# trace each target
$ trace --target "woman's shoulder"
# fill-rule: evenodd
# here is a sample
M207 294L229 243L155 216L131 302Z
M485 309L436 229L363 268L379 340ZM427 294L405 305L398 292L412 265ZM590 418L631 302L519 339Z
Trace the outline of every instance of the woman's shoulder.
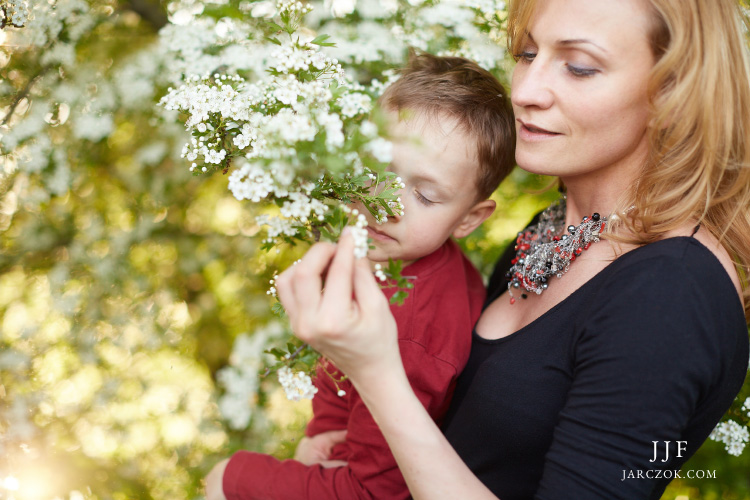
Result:
M734 262L728 251L720 244L719 240L708 231L704 229L700 229L694 236L708 251L710 251L723 267L734 286L738 296L742 297L742 289L739 276Z
M659 336L673 330L680 338L685 332L701 329L710 336L740 336L746 339L747 333L743 306L735 284L720 258L699 239L688 236L677 236L660 240L634 249L620 256L606 268L587 293L591 303L590 318L595 323L609 323L613 321L621 321L632 326L632 330L641 330Z
M626 272L634 277L649 278L652 274L661 275L663 280L683 282L689 279L698 280L702 287L713 291L720 290L724 292L732 291L741 305L741 288L738 274L731 257L717 239L704 230L700 230L697 234L690 236L675 235L634 249L622 255L613 262L611 271L617 274Z
M720 257L700 240L689 236L675 236L656 241L633 249L616 258L602 274L607 287L619 283L645 281L652 284L651 289L666 286L688 285L689 281L696 281L702 290L734 295L738 302L739 298L732 275L737 276L733 267L728 270Z

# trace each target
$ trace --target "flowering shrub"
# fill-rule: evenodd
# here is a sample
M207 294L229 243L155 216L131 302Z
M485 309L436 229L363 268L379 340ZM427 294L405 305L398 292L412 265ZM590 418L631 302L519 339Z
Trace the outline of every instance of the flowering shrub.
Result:
M349 52L337 52L347 63L349 74L338 60L323 51L329 49L336 53L336 44L328 41L330 36L303 29L304 16L314 10L312 5L288 0L265 1L252 4L251 17L264 18L248 31L268 46L261 51L263 59L250 69L239 64L223 73L188 74L178 88L171 88L160 103L168 110L180 111L192 136L181 153L190 164L190 170L198 175L231 171L227 182L233 197L265 206L255 220L266 229L265 250L284 244L337 239L344 225L353 224L357 255L363 257L367 251L366 218L349 205L357 201L380 222L404 210L396 193L404 185L384 168L391 160L391 147L373 103L393 77L392 66L403 61L409 44L435 50L428 36L416 41L414 36L432 30L431 26L441 26L440 33L446 40L442 52L480 57L471 41L481 39L500 56L502 52L479 30L499 29L499 15L503 5L490 2L412 2L413 8L399 12L398 2L358 5L354 2L335 1L324 6L337 18L385 18L402 46L398 52L376 50L363 56L352 48L358 39L348 40ZM306 381L313 372L316 358L303 347L291 343L288 351L273 349L278 361L275 365L299 371L278 373L283 380ZM398 264L378 271L379 279L393 278L398 286L409 286L400 275ZM364 84L354 79L357 73L376 76ZM381 56L390 56L390 66L384 66ZM395 300L404 300L404 290L394 295ZM488 57L486 62L495 67L497 60ZM314 391L302 391L304 397L312 397Z

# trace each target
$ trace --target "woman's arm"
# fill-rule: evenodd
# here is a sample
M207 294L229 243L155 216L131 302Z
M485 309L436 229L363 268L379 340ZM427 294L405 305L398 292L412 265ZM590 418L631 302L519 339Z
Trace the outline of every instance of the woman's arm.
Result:
M353 242L350 235L344 235L338 245L316 244L299 263L286 271L277 280L277 288L295 334L332 360L352 381L381 429L396 459L413 496L418 499L495 498L471 472L452 448L411 389L399 353L396 326L386 300L375 281L365 259L355 260L353 254Z

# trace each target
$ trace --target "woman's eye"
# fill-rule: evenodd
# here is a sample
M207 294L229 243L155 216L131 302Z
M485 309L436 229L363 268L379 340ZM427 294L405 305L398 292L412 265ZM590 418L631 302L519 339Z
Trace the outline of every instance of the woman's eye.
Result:
M429 206L435 203L422 195L419 191L415 190L414 192L419 202L426 206Z
M536 53L534 52L528 51L524 51L520 53L515 55L517 61L521 62L527 62L529 63L533 61L536 55Z
M598 70L594 68L588 67L584 67L567 64L566 66L568 71L574 76L579 77L586 77L591 76L598 72Z

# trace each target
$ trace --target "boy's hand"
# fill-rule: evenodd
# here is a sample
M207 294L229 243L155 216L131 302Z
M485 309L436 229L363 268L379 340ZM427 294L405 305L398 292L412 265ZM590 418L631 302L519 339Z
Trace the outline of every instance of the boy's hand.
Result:
M206 500L226 500L223 490L223 475L229 461L229 459L225 459L214 466L210 473L206 477L205 481L206 495Z
M311 437L303 437L296 449L294 459L308 466L317 464L321 464L325 467L332 467L345 465L345 462L337 461L329 461L328 459L334 446L345 441L347 430L340 430L323 432Z

